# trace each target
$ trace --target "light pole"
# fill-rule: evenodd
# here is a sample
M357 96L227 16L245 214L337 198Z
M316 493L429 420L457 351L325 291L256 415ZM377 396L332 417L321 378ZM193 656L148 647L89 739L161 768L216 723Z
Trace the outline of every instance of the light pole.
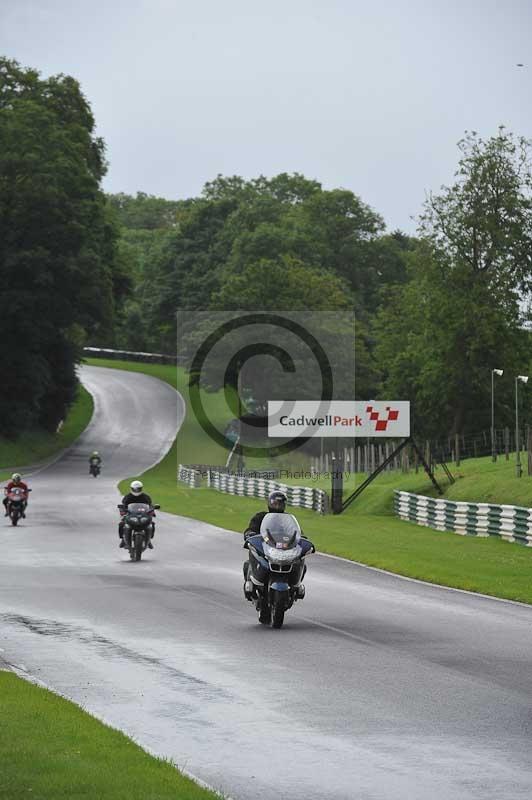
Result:
M494 375L503 376L503 370L497 369L492 369L491 372L491 435L492 457L492 461L496 463L497 457L495 439L494 414Z
M515 379L515 426L516 448L516 476L521 478L522 472L520 457L519 427L518 416L518 381L522 381L525 385L528 381L528 376L518 375Z

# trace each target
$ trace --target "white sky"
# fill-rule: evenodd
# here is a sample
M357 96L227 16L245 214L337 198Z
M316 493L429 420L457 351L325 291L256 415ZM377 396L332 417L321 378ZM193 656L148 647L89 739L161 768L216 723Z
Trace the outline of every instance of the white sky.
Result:
M110 168L103 187L111 192L140 190L173 199L198 195L204 183L220 173L250 177L297 171L322 182L326 188L350 188L384 217L388 227L413 232L426 192L451 181L458 157L456 143L467 128L489 137L501 123L518 135L532 136L532 0L461 0L382 0L378 3L342 0L127 0L0 0L0 52L48 75L62 72L76 76L89 100L108 149Z

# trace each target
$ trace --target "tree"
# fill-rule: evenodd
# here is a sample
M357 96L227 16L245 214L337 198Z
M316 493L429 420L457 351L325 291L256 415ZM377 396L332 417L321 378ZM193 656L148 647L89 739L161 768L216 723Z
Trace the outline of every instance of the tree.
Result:
M112 336L115 295L125 293L127 280L116 271L115 256L117 232L98 184L105 173L104 142L94 135L94 119L75 79L61 75L43 81L35 70L24 70L15 62L0 58L0 279L3 287L0 302L0 333L4 355L2 387L0 391L0 431L8 435L32 424L54 430L74 396L77 383L75 368L84 335L92 335L96 340Z
M523 293L530 290L532 274L532 224L530 144L501 130L486 142L475 134L469 134L458 144L461 154L455 183L427 201L420 223L421 245L407 255L408 282L389 291L375 327L378 344L376 354L378 364L385 372L384 393L414 400L418 428L432 435L489 427L490 371L493 366L503 366L509 375L523 372L528 362L527 337L523 328L527 315L522 301ZM499 411L508 413L511 406L512 385L498 390Z

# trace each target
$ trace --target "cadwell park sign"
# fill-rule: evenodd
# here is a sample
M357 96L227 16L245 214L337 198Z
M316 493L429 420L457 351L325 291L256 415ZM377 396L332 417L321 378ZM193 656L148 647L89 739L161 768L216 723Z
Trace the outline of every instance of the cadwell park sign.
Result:
M268 401L268 436L276 438L299 437L376 437L405 438L410 436L410 402L404 401Z

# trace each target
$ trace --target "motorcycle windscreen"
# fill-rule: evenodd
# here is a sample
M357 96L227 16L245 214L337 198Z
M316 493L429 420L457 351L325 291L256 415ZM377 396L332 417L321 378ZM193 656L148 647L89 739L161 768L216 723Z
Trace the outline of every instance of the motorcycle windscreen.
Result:
M301 540L301 530L298 521L293 515L285 513L275 513L271 512L265 515L261 524L260 532L263 540L277 549L289 549L294 547Z
M127 506L127 510L129 514L136 514L134 515L142 514L146 514L150 512L150 506L146 504L142 503L132 503Z

